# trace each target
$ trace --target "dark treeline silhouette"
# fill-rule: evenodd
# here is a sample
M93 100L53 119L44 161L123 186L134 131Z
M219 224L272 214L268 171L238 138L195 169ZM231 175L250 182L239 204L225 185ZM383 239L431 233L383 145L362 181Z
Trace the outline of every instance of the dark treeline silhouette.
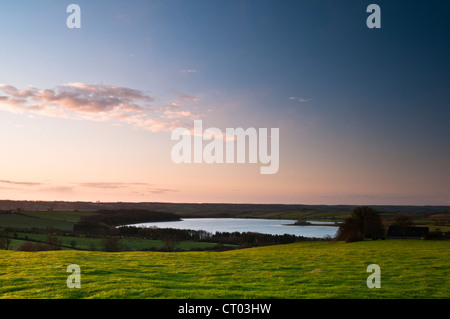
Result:
M19 212L22 211L69 211L92 212L100 210L135 209L175 213L183 217L233 217L247 213L274 213L298 211L316 213L329 212L343 213L351 211L357 207L357 205L313 205L291 204L248 204L214 203L179 203L157 202L128 203L126 202L77 202L55 201L35 201L13 200L0 200L0 210ZM374 205L372 207L381 213L389 212L390 213L421 215L426 218L430 214L450 213L450 206L410 206L388 205Z
M275 235L265 234L250 232L246 232L242 233L236 232L228 233L230 232L217 232L211 237L211 241L220 243L221 244L227 244L238 245L241 247L252 247L268 245L287 244L301 241L312 240L319 240L317 239L298 236L286 234L282 235Z
M91 215L81 217L79 222L74 225L74 231L93 233L107 233L115 226L128 224L149 222L166 221L175 221L180 220L180 217L172 213L135 209L122 209L120 210L100 210L96 213Z
M362 241L366 238L371 238L375 239L380 238L384 238L385 234L385 226L379 212L372 208L367 206L359 206L354 209L350 217L346 218L344 222L339 227L336 237L337 240L342 240L348 242Z
M46 242L47 243L37 242L33 240L28 240L17 248L18 251L27 251L31 252L42 251L61 250L61 244L59 241L58 237L54 234L48 234Z
M123 236L138 237L153 239L164 240L168 238L175 241L195 241L212 242L220 244L236 245L242 247L251 247L268 245L285 244L309 240L320 240L322 239L304 237L286 234L282 235L275 235L250 232L218 232L212 233L202 230L181 229L161 228L157 228L153 227L145 228L130 226L123 226L116 229L119 235Z

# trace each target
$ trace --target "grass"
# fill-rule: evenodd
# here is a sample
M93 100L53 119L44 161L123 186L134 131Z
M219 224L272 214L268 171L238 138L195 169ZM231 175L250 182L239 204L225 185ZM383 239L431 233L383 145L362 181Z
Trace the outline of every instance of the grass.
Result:
M450 297L450 241L387 240L383 241L367 241L348 244L333 242L305 242L293 244L219 252L193 252L173 253L151 252L127 252L113 253L66 250L32 253L13 251L0 251L0 298L97 298L101 299L120 298L142 299L147 298L282 298L290 299L311 298L446 298ZM88 212L60 211L25 212L18 214L0 214L0 226L7 227L72 230L75 223ZM304 211L264 212L242 212L238 217L281 218L316 220L344 220L351 212L319 212ZM69 246L71 241L76 241L76 248L89 249L94 245L101 249L104 239L82 237L58 236L62 243ZM448 214L435 215L420 215L416 221L445 231L449 229ZM67 274L66 269L69 264L77 264L81 267L82 289L68 289L66 285ZM381 268L381 289L367 289L366 280L370 274L366 272L367 265L377 263ZM161 240L123 239L123 244L134 250L164 246ZM26 238L46 242L47 234L26 233L24 229L11 244L13 249L23 243ZM176 246L182 249L200 248L216 245L212 243L181 242Z
M81 218L81 217L86 216L93 214L92 212L86 212L62 211L64 212L58 211L28 211L21 213L28 216L33 217L50 220L57 220L69 222L74 223L78 222Z
M84 250L90 250L94 247L100 251L103 247L104 239L102 238L81 237L71 236L58 236L58 240L59 244L66 247L61 247L62 250L72 249L72 241L75 245L74 248ZM152 248L160 249L164 247L164 242L160 240L155 240L140 238L122 238L121 243L130 250L140 250ZM11 240L10 250L16 250L20 245L29 240L46 243L47 241L48 234L40 233L35 233L15 232L11 235L17 235L17 237ZM216 246L216 243L185 241L176 243L175 248L179 248L183 250L189 250L193 248L210 248Z
M51 234L53 229L68 231L72 231L75 223L79 221L82 216L93 214L93 212L59 211L24 211L20 213L11 213L5 214L0 213L0 230L8 227L21 228L23 232L14 231L10 234L11 238L11 244L10 249L16 249L22 244L28 240L32 240L44 243L46 243L48 234L39 234L25 231L32 228L46 230ZM103 238L78 237L72 236L58 236L59 243L65 246L60 249L66 250L72 247L73 241L76 249L92 250L93 246L97 249L102 249L103 245ZM154 248L159 249L164 247L163 241L137 238L126 238L122 240L122 244L131 250L153 249ZM209 248L214 247L216 243L184 241L176 244L174 248L178 248L184 250L189 250L193 248ZM17 233L17 238L13 236Z
M173 253L151 252L124 252L116 253L69 251L60 251L29 253L13 251L0 251L0 298L131 298L135 299L156 298L286 298L294 299L311 298L450 298L450 241L387 240L383 241L367 241L348 244L337 242L304 242L292 244L219 252L193 252ZM69 289L66 285L67 274L66 269L69 264L78 264L81 269L81 289ZM366 272L367 265L375 263L381 267L381 289L368 289L366 279L370 274Z
M74 219L64 220L64 214L58 215L62 213L54 213L53 218L51 218L47 215L41 215L41 212L33 213L32 212L24 214L0 214L0 225L3 227L28 228L32 228L43 229L51 228L72 231L75 223Z

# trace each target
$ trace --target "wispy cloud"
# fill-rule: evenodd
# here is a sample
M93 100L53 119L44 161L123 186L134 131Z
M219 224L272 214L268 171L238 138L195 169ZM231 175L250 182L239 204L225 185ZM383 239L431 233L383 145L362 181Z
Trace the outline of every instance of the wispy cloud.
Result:
M126 123L142 129L153 131L169 131L184 124L184 120L191 120L198 117L190 111L185 110L184 102L197 102L198 98L175 90L173 94L177 100L177 104L173 102L166 103L161 106L156 105L155 99L142 91L130 88L103 84L88 84L75 82L61 85L51 89L39 89L32 87L22 90L8 84L0 84L0 91L5 95L0 95L0 110L18 113L30 113L52 117L81 119L95 121L117 121Z
M165 188L153 188L155 189L150 189L149 192L153 194L165 194L169 193L178 192L178 190Z
M175 189L166 188L162 188L150 183L134 182L84 182L84 183L73 184L74 189L90 188L93 189L114 191L117 190L121 192L129 193L152 194L165 194L179 191Z
M179 71L182 73L196 73L199 71L196 69L183 69Z
M299 97L289 97L289 100L294 100L300 103L308 102L312 100L311 99L307 99Z
M180 101L184 101L184 102L188 101L192 102L193 100L194 102L198 101L198 98L194 96L189 95L182 92L176 91L172 91L172 92Z
M77 184L78 186L91 188L108 189L114 189L123 188L131 186L147 186L150 184L144 183L132 183L112 182L91 182L87 183L81 183Z
M42 183L34 182L28 182L18 181L4 180L0 180L0 184L16 185L21 186L38 186L42 185Z
M31 192L40 193L74 193L97 192L104 192L113 193L117 192L121 194L139 194L143 195L160 194L167 194L179 191L177 189L165 188L155 184L139 182L91 182L69 183L55 183L47 181L45 182L18 181L6 180L0 180L0 189L5 190L12 190L27 193Z
M61 194L69 193L73 193L74 191L74 187L70 186L66 186L62 185L64 186L54 186L46 187L39 189L39 192L44 193L63 193Z

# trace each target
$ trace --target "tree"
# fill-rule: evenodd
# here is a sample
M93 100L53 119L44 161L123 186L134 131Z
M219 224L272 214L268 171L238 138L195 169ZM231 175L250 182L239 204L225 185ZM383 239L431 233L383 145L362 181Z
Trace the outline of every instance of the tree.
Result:
M50 250L60 250L60 243L57 236L54 234L49 234L47 237L47 243Z
M173 251L178 243L178 242L175 235L170 234L168 234L164 236L160 239L162 240L164 244L163 249L171 251Z
M98 250L97 249L97 248L94 242L92 241L90 241L89 248L89 250L94 251Z
M356 218L353 217L349 217L340 225L338 231L336 235L336 239L338 240L342 240L346 242L349 242L360 241L364 239L363 233L361 232L361 228Z
M104 239L103 243L104 251L111 252L117 252L121 250L121 246L120 239L119 237L109 236L108 236Z
M43 251L47 251L49 250L49 246L44 244L38 243L33 243L29 241L27 241L19 246L17 249L19 251L26 251L30 252Z
M336 237L337 240L343 240L347 242L351 242L364 240L366 238L374 238L374 237L384 235L384 227L383 222L378 212L370 207L364 206L359 206L354 209L350 217L345 220L343 224L341 224L338 230Z
M0 233L0 250L9 250L10 244L11 244L11 240L9 237L9 232L2 230Z
M72 248L76 248L75 247L77 243L75 240L71 240L70 243L69 243Z

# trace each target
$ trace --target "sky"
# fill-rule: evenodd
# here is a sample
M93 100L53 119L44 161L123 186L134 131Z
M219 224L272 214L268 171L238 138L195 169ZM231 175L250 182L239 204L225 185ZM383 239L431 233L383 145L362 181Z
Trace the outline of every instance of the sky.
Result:
M0 166L0 199L129 202L180 202L391 205L450 205L450 26L447 20L450 6L446 1L422 1L228 0L62 1L50 0L0 1ZM177 143L170 135L178 127L191 131L195 120L202 120L203 129L216 128L224 132L228 128L279 128L279 168L275 174L260 174L261 163L174 163L170 153ZM381 28L368 28L366 21L370 14L366 10L370 3L379 4ZM80 7L80 28L69 28L67 7L73 3Z

